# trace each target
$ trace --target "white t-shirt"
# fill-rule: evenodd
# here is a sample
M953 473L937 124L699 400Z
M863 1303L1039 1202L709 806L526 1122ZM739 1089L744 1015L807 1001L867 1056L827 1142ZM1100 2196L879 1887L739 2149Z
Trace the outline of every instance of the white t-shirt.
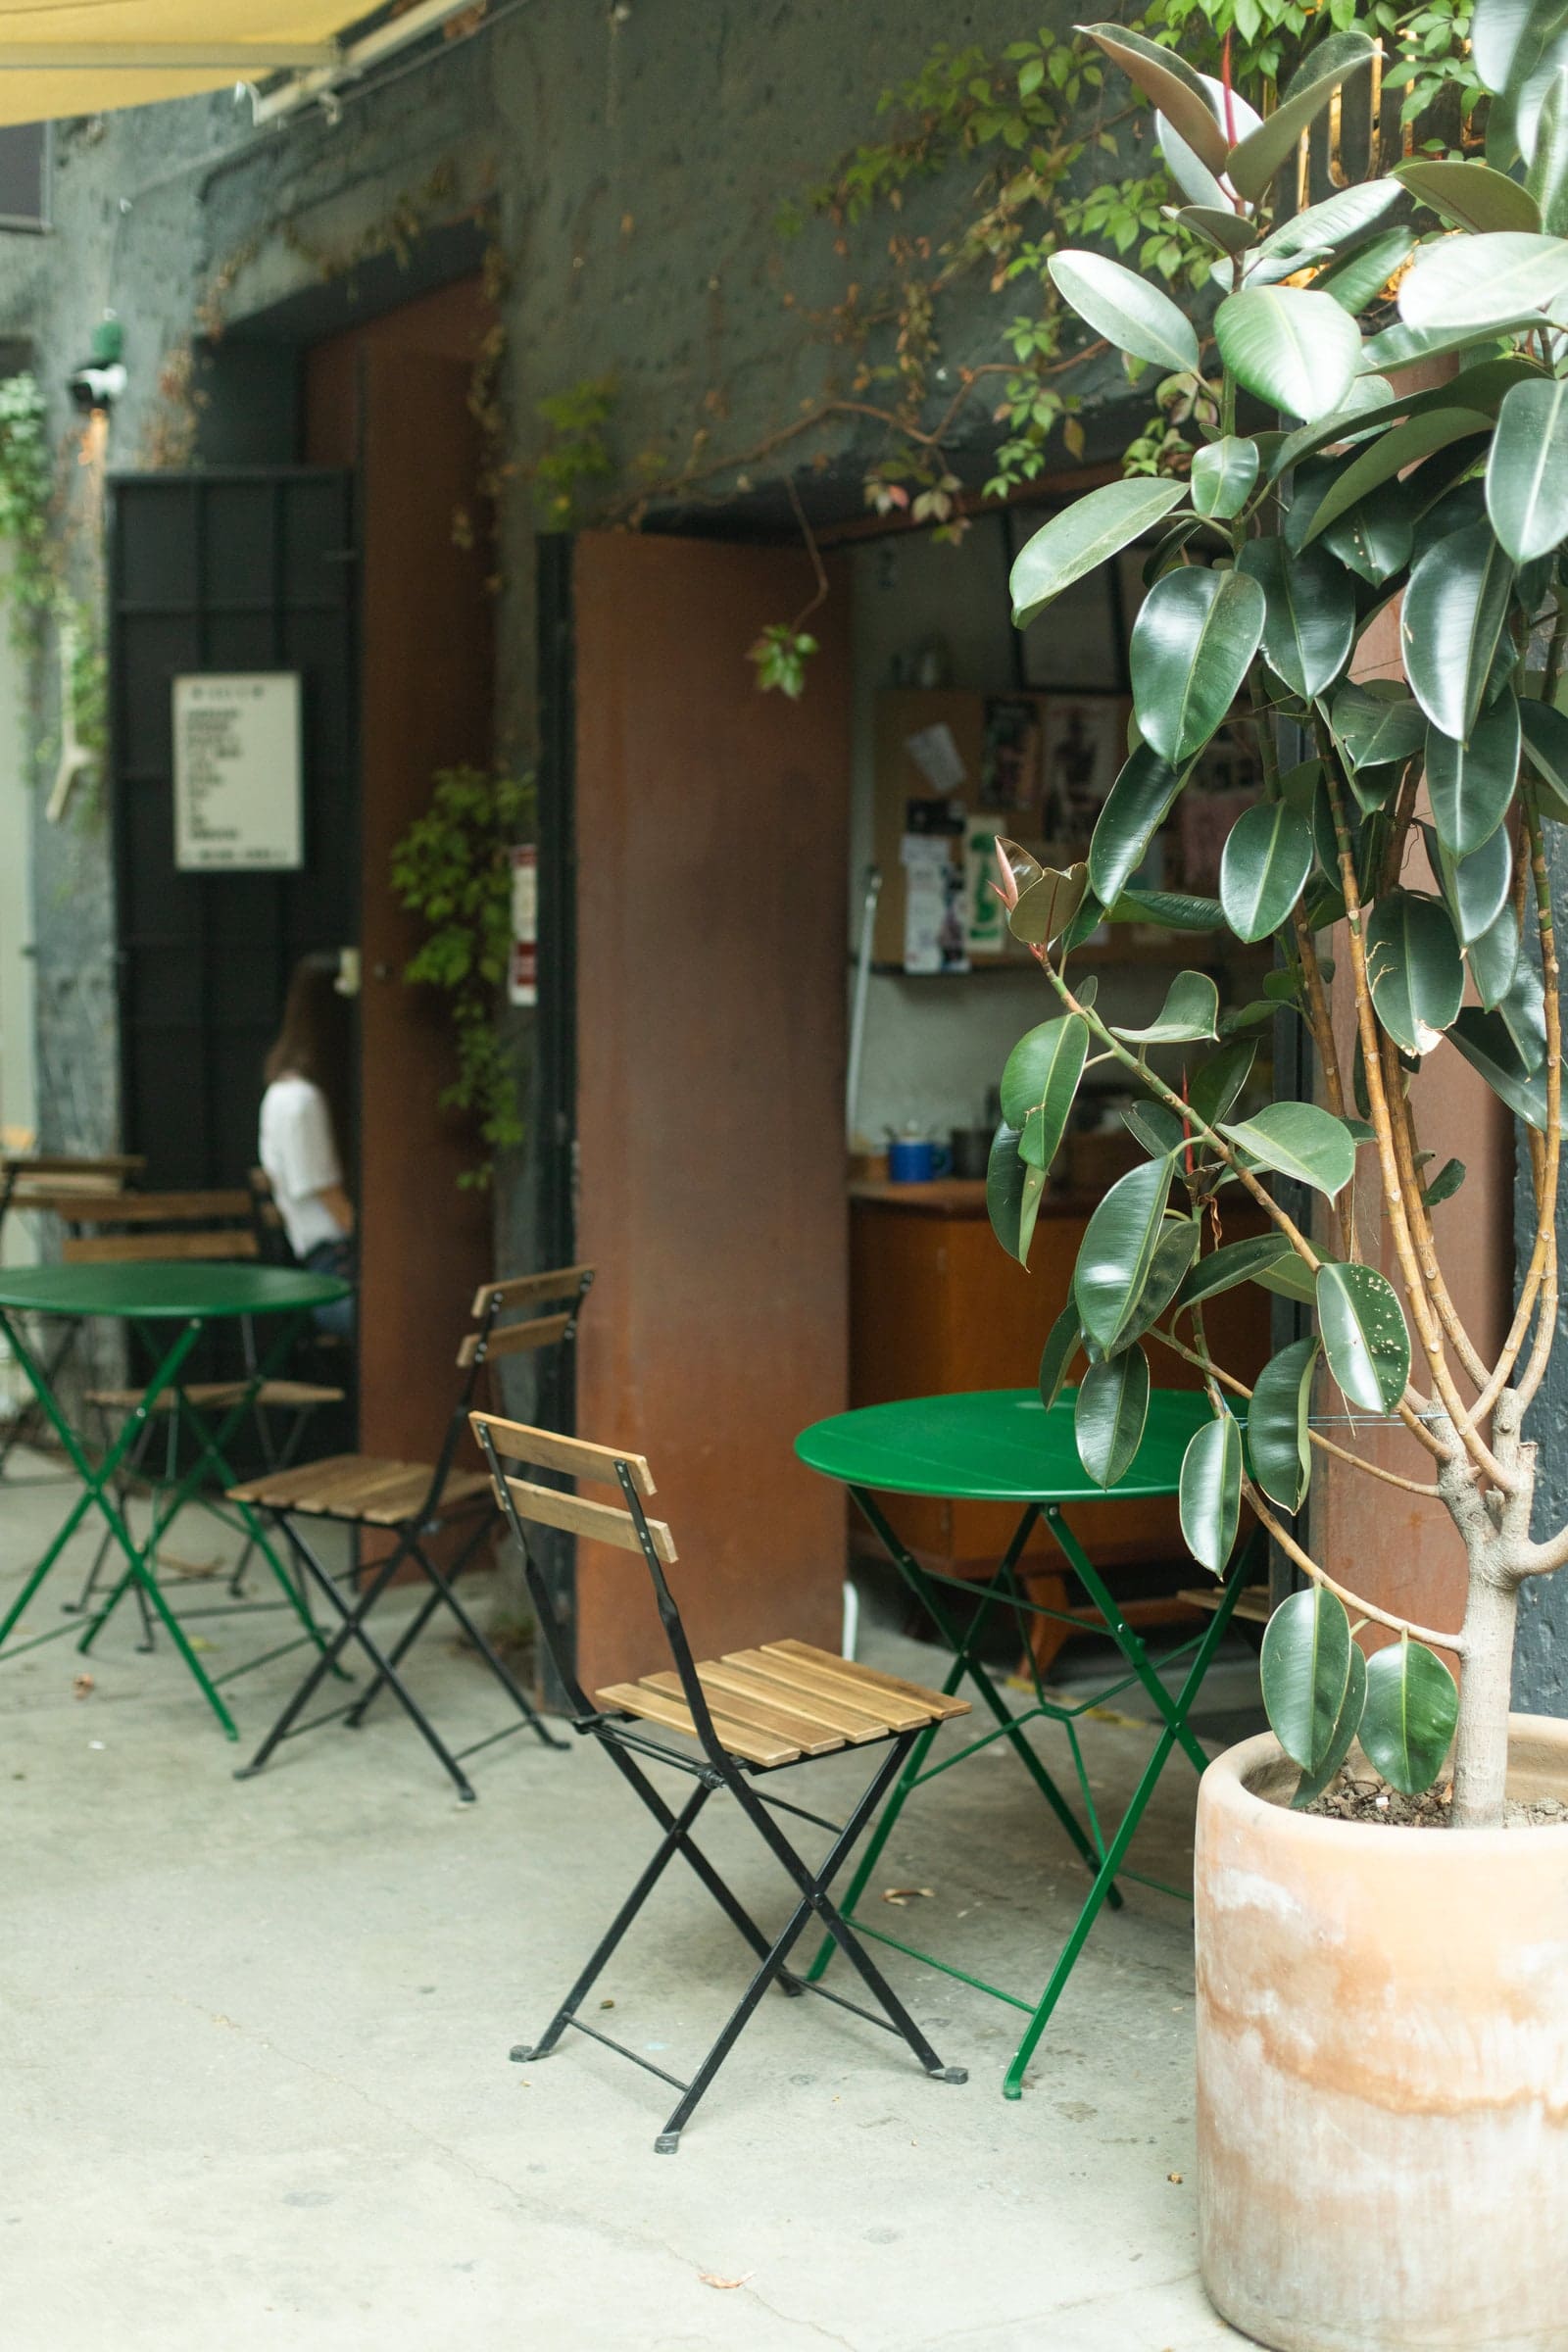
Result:
M319 1244L344 1238L341 1228L319 1196L323 1190L343 1183L326 1099L314 1083L297 1075L284 1075L267 1086L260 1112L259 1158L269 1179L292 1250L302 1260Z

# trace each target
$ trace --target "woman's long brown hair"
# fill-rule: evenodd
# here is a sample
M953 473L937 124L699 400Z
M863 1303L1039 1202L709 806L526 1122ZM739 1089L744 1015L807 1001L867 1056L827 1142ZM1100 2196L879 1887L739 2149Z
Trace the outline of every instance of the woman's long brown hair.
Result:
M264 1062L264 1075L269 1085L285 1076L297 1076L318 1086L326 1101L339 1152L347 1160L350 1054L350 1014L347 1000L337 991L338 958L334 956L316 954L303 956L295 966L288 986L281 1028Z

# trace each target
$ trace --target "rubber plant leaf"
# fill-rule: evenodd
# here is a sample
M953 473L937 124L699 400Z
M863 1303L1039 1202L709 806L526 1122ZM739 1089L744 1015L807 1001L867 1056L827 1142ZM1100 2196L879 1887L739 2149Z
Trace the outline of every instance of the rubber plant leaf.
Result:
M1228 1141L1262 1165L1334 1198L1353 1174L1355 1142L1343 1120L1311 1103L1285 1102L1269 1104L1248 1120L1219 1127Z
M1323 1757L1315 1773L1303 1772L1291 1801L1292 1809L1305 1809L1330 1786L1344 1763L1361 1723L1367 1689L1367 1660L1359 1645L1352 1642L1346 1692Z
M1029 1250L1046 1184L1046 1171L1026 1165L1018 1154L1019 1134L1004 1122L996 1131L989 1158L986 1186L987 1210L994 1233L1004 1250L1027 1269Z
M1371 240L1324 270L1314 282L1316 290L1328 293L1352 317L1360 317L1403 267L1417 242L1411 229L1396 226Z
M1568 14L1561 0L1477 0L1470 27L1473 63L1485 88L1496 94L1505 91L1534 65L1541 44Z
M1076 1305L1070 1300L1054 1322L1043 1351L1039 1375L1039 1387L1043 1404L1049 1410L1060 1394L1073 1358L1082 1344L1082 1333Z
M1349 30L1331 34L1313 47L1292 79L1276 110L1252 132L1231 149L1226 172L1238 193L1250 202L1262 197L1307 128L1348 79L1369 67L1377 50L1364 32Z
M1073 1014L1047 1021L1030 1030L1013 1048L1003 1072L1000 1092L1003 1120L1021 1133L1035 1112L1045 1112L1045 1128L1052 1138L1046 1157L1040 1160L1032 1150L1021 1153L1035 1165L1049 1166L1058 1145L1077 1091L1089 1046L1089 1027L1080 1016Z
M1568 70L1558 69L1544 99L1538 121L1535 150L1527 179L1528 189L1540 210L1540 225L1550 235L1561 236L1568 232Z
M1261 460L1255 440L1231 435L1197 450L1192 461L1191 479L1193 506L1201 516L1229 520L1241 512L1257 478Z
M1363 345L1357 323L1331 295L1290 286L1245 288L1222 301L1215 318L1215 335L1223 361L1246 389L1296 417L1311 421L1340 407L1360 366Z
M1075 1264L1074 1297L1086 1338L1101 1355L1108 1355L1135 1313L1162 1232L1162 1222L1174 1165L1169 1157L1149 1160L1119 1179L1099 1202L1090 1217Z
M1455 859L1431 828L1426 828L1429 854L1453 917L1461 946L1469 948L1486 935L1508 905L1513 871L1512 852L1508 828L1499 824L1489 840L1469 856Z
M1458 1012L1463 999L1465 974L1458 938L1446 906L1435 898L1396 888L1380 896L1367 921L1366 970L1379 1022L1406 1054L1424 1056L1440 1045Z
M1155 107L1211 174L1225 173L1229 149L1199 74L1179 55L1115 23L1103 23L1076 27L1119 67Z
M1518 776L1522 739L1520 706L1511 687L1505 687L1499 699L1476 718L1465 741L1457 741L1434 726L1428 732L1426 760L1427 786L1439 839L1455 858L1467 858L1491 839L1508 812Z
M1352 578L1326 549L1317 546L1293 555L1279 536L1249 539L1241 558L1241 571L1257 581L1266 599L1261 650L1270 668L1295 695L1308 702L1323 692L1340 673L1348 659L1356 628L1356 592Z
M1163 291L1121 264L1094 252L1062 248L1048 259L1047 269L1059 294L1092 328L1120 351L1159 367L1163 372L1198 372L1200 364L1197 333L1191 319Z
M1227 836L1221 859L1220 896L1230 929L1242 942L1254 943L1270 936L1289 916L1304 887L1312 865L1313 844L1309 821L1282 801L1258 803L1242 813Z
M1241 1426L1228 1411L1203 1424L1187 1444L1179 1475L1179 1516L1183 1538L1194 1558L1216 1575L1223 1575L1234 1547L1239 1525L1243 1465Z
M1048 946L1063 932L1083 902L1089 887L1088 865L1079 862L1064 870L1045 868L1039 878L1022 891L1007 916L1008 928L1014 937L1031 946Z
M1340 516L1360 503L1370 492L1437 451L1455 442L1486 434L1492 421L1485 412L1454 405L1422 413L1389 428L1367 446L1335 480L1313 512L1304 541L1309 544Z
M1501 1011L1468 1006L1462 1008L1449 1032L1453 1043L1495 1094L1521 1119L1544 1134L1548 1120L1544 1066L1532 1067L1519 1051ZM1560 1115L1558 1132L1568 1132Z
M1206 745L1229 711L1260 643L1265 615L1265 596L1255 580L1238 572L1187 567L1166 575L1150 591L1137 616L1130 643L1131 681L1140 735L1175 769L1180 770Z
M1331 1262L1321 1265L1316 1282L1316 1306L1328 1368L1349 1403L1368 1412L1392 1412L1403 1394L1410 1370L1410 1343L1403 1313L1392 1285L1378 1270L1361 1264Z
M1295 259L1337 253L1351 248L1356 240L1365 236L1403 195L1397 180L1391 176L1364 182L1342 190L1296 213L1263 238L1257 249L1259 258L1285 257Z
M1223 926L1223 911L1217 900L1188 894L1127 886L1109 909L1110 921L1149 922L1179 931L1209 933Z
M1483 1008L1493 1012L1506 996L1514 978L1520 955L1521 939L1519 924L1510 906L1489 929L1467 947L1467 960ZM1541 1105L1543 1122L1544 1117L1544 1098Z
M1264 1633L1260 1658L1262 1695L1271 1728L1284 1752L1303 1773L1319 1772L1334 1740L1350 1676L1351 1630L1348 1615L1336 1594L1317 1585L1290 1595L1273 1612Z
M1127 1474L1141 1443L1147 1418L1151 1384L1147 1358L1141 1346L1134 1345L1111 1358L1091 1363L1079 1387L1074 1407L1074 1433L1079 1458L1087 1474L1102 1488L1111 1488Z
M1423 749L1427 734L1426 720L1418 705L1391 679L1348 683L1335 697L1331 711L1331 728L1352 769L1403 763Z
M1088 857L1089 883L1102 904L1112 906L1143 860L1155 832L1167 816L1182 785L1177 771L1148 745L1140 742L1119 771L1096 819Z
M1220 1049L1190 1073L1187 1097L1196 1115L1211 1128L1231 1110L1251 1073L1258 1052L1256 1040L1238 1039Z
M1516 564L1523 564L1554 551L1568 531L1568 382L1555 378L1515 384L1499 408L1488 462L1486 491L1488 513L1497 541Z
M1118 1350L1147 1333L1171 1308L1200 1245L1200 1227L1190 1215L1168 1213L1152 1260L1150 1274L1136 1311L1118 1338Z
M1472 232L1540 232L1543 224L1537 201L1519 182L1476 160L1416 159L1395 166L1393 175L1422 204L1434 211L1449 226Z
M1446 237L1422 248L1400 285L1398 303L1401 319L1412 328L1431 330L1461 329L1473 334L1534 324L1562 309L1568 293L1568 247L1555 238L1524 230Z
M1544 812L1568 822L1568 715L1549 704L1532 698L1520 704L1523 754L1545 790L1543 796Z
M1165 1156L1181 1149L1185 1139L1180 1122L1164 1105L1153 1102L1136 1102L1125 1106L1121 1113L1123 1124L1151 1156Z
M1430 1209L1442 1204L1455 1196L1462 1186L1467 1172L1465 1163L1451 1156L1430 1183L1422 1187L1422 1203Z
M1515 568L1485 518L1436 540L1414 564L1403 602L1400 623L1401 648L1410 688L1435 727L1457 742L1467 738L1479 714L1511 596Z
M1216 1037L1219 1002L1217 985L1208 974L1189 970L1178 973L1171 982L1163 1005L1152 1023L1141 1028L1112 1026L1112 1034L1127 1044L1144 1045L1212 1040Z
M1312 1380L1320 1344L1314 1335L1288 1345L1271 1358L1259 1374L1247 1412L1247 1436L1253 1476L1265 1494L1292 1513L1298 1510L1306 1493L1310 1472L1308 1418Z
M1009 582L1015 627L1024 628L1066 588L1146 533L1186 497L1185 485L1178 481L1154 481L1139 477L1109 483L1090 492L1046 523L1023 547L1012 565Z
M1177 1302L1178 1306L1192 1305L1250 1280L1258 1280L1282 1260L1296 1256L1294 1246L1284 1234L1275 1232L1222 1245L1200 1260L1185 1279Z
M1442 1770L1457 1724L1458 1694L1453 1675L1435 1651L1406 1636L1375 1652L1368 1662L1365 1703L1359 1730L1362 1746L1377 1771L1400 1793L1413 1797L1429 1788Z

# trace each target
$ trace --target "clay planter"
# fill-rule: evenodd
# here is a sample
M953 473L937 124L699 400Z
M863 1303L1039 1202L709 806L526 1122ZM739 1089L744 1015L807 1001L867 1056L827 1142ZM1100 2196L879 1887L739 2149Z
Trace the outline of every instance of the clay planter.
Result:
M1267 1735L1239 1744L1212 1764L1200 1785L1197 1846L1199 2189L1202 2278L1219 2313L1259 2342L1286 2352L1568 2352L1568 1827L1462 1833L1382 1828L1295 1815L1265 1797L1293 1789L1296 1774ZM1509 1794L1568 1798L1568 1722L1521 1716L1512 1719Z

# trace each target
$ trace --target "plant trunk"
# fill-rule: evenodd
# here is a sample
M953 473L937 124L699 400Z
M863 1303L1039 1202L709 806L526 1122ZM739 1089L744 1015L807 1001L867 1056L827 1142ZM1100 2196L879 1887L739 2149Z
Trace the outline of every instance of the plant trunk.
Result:
M1472 1545L1464 1633L1466 1647L1461 1677L1454 1761L1452 1823L1455 1828L1494 1828L1502 1827L1513 1656L1518 1595L1518 1581L1497 1559L1494 1545L1484 1540L1479 1551Z

